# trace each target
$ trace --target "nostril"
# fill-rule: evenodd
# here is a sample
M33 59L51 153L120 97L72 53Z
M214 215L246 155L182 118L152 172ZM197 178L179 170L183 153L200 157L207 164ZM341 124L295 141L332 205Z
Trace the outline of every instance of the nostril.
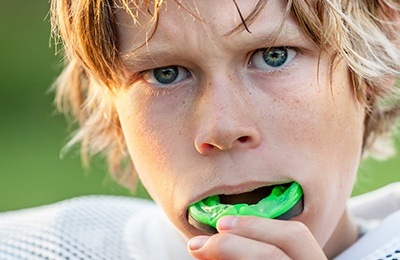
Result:
M215 148L216 147L212 144L208 143L203 143L205 144L202 144L200 148L205 151L208 150Z
M248 141L249 137L250 136L244 136L240 137L237 139L240 143L244 143Z
M226 134L228 135L221 135L214 138L204 138L200 137L196 138L195 143L196 150L202 155L209 155L216 151L223 151L228 150L235 147L242 149L253 148L259 145L260 141L258 133L250 135L236 135L236 137L232 135Z

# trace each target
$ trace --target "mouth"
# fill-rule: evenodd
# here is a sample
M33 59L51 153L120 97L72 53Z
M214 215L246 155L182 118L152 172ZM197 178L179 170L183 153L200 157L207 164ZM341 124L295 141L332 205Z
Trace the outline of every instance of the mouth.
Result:
M228 195L215 195L208 197L189 206L188 211L188 222L193 226L202 231L209 233L217 233L216 228L216 224L219 219L224 216L255 216L265 218L271 218L284 220L288 220L302 213L304 207L303 202L303 194L301 186L296 182L262 187L245 193Z

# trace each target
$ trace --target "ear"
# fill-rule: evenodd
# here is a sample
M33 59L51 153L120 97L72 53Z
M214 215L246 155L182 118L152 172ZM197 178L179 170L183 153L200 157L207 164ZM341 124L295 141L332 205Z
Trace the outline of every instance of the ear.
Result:
M400 6L394 6L399 4L395 3L388 3L388 1L386 0L378 0L378 3L381 10L382 15L382 18L386 18L385 20L391 21L394 22L400 22L400 18L399 11Z

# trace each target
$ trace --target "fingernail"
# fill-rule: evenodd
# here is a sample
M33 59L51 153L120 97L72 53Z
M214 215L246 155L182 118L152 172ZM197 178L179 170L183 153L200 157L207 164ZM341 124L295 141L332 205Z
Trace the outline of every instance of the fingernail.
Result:
M209 237L207 236L198 236L191 238L188 242L188 246L190 250L197 250L201 248L207 241Z
M228 230L233 228L236 224L239 218L231 216L227 216L220 219L219 220L217 223L218 230Z

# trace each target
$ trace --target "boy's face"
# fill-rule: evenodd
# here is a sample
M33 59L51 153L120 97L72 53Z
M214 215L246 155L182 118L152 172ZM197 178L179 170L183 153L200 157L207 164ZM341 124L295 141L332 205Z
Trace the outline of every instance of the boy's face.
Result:
M187 222L187 209L190 204L214 194L240 194L264 186L295 181L302 185L304 192L304 212L295 218L307 225L321 245L325 244L344 210L346 200L350 194L360 158L363 130L364 110L355 99L348 70L343 62L332 64L332 55L321 51L313 42L304 36L291 16L285 21L281 33L272 46L270 34L279 26L284 14L284 1L269 1L249 27L251 34L243 29L226 34L242 22L232 0L185 1L185 6L191 10L192 15L172 1L168 1L161 8L157 30L147 45L142 47L125 60L126 68L133 74L144 71L141 77L128 88L119 90L116 97L116 106L131 157L141 180L155 201L161 206L172 221L187 238L200 233ZM144 7L139 18L141 25L135 24L125 11L118 12L120 50L126 54L144 43L150 17ZM238 1L241 12L245 18L253 9L256 1ZM232 204L237 199L232 195Z

